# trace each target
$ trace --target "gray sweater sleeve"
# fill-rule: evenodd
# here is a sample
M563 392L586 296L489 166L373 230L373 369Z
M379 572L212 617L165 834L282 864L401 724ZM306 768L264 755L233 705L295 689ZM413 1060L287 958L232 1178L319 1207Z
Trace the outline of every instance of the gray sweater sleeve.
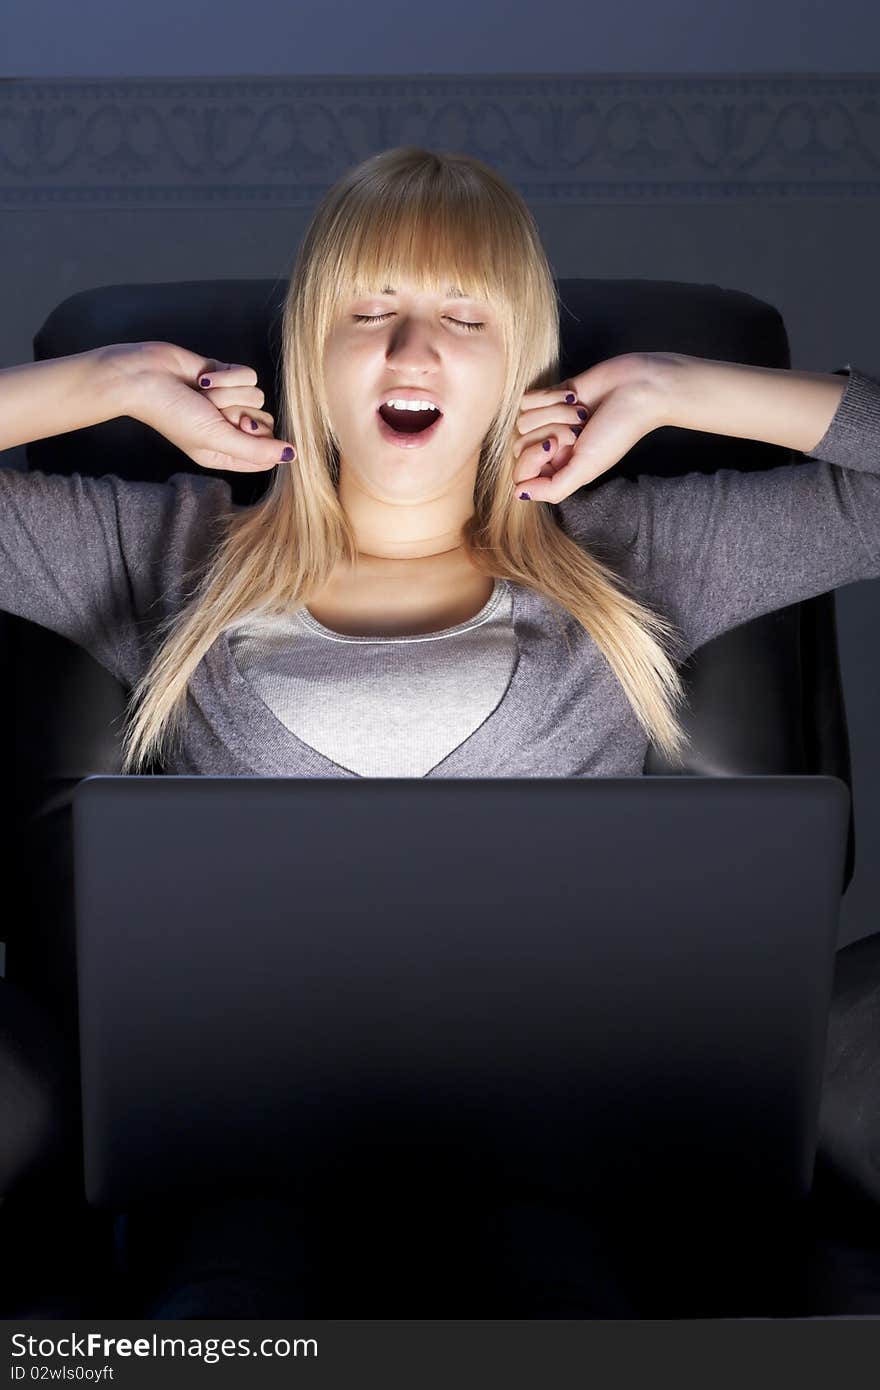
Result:
M56 632L83 648L129 687L146 666L150 632L158 621L177 608L193 586L184 571L204 561L211 534L210 522L230 504L230 485L222 479L179 473L164 483L128 481L114 476L55 475L0 467L0 608Z
M850 377L826 433L810 454L771 469L747 472L728 468L667 478L646 475L610 478L606 484L584 488L560 505L566 532L601 555L604 548L619 574L634 584L637 596L673 621L681 635L680 659L719 634L756 617L856 581L880 577L880 380L848 366L836 370Z
M852 582L880 576L880 381L848 367L849 381L826 434L806 460L754 473L728 469L671 478L610 476L580 490L554 508L563 528L631 581L635 595L672 619L683 636L683 655L724 631L759 615ZM221 522L232 503L227 480L179 472L163 483L0 469L0 608L66 636L130 687L146 666L154 624L182 606Z

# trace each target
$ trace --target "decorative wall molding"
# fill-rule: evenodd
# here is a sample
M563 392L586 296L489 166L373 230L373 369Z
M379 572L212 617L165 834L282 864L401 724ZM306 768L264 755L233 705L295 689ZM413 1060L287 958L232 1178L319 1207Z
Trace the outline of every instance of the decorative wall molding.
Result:
M470 153L490 163L533 204L879 197L880 193L880 75L607 76L517 74L496 76L332 76L253 79L0 79L0 206L7 209L54 205L100 208L303 206L310 209L345 170L378 150L405 143Z

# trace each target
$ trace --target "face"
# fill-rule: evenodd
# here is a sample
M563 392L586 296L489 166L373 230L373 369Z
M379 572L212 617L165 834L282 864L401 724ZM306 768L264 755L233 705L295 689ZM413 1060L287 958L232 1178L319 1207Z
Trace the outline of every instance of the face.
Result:
M387 556L437 553L439 540L457 545L460 526L472 512L474 486L481 447L498 407L506 373L500 323L489 304L478 299L417 294L406 284L381 285L370 295L350 299L343 307L325 346L324 366L331 421L340 452L339 496L366 551ZM377 407L390 399L415 399L420 394L434 402L443 412L438 424L415 446L404 448L385 437Z

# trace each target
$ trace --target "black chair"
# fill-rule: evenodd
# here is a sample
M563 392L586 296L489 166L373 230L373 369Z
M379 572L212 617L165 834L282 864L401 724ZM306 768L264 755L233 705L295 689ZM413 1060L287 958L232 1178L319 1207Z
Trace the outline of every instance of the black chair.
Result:
M3 613L0 634L8 678L2 685L12 746L13 787L5 807L8 899L18 905L4 927L8 963L0 998L0 1040L16 1060L18 1129L0 1183L7 1195L0 1219L1 1258L34 1316L83 1305L81 1274L79 1302L67 1303L58 1269L59 1232L90 1233L97 1280L114 1266L114 1228L104 1215L82 1205L70 798L77 783L90 774L120 772L118 735L126 692L81 648L37 625ZM750 621L704 645L691 662L688 678L691 775L831 774L851 785L850 756L837 646L833 592ZM161 339L256 368L268 410L277 416L281 310L287 282L236 280L105 286L73 295L54 309L34 338L34 359L55 358L115 342ZM664 350L772 367L791 366L786 330L778 310L747 294L714 286L656 280L561 280L561 378L626 350ZM178 470L203 471L161 436L135 420L122 418L27 445L28 467L48 472L162 481ZM835 1194L845 1196L857 1235L868 1231L879 1191L862 1159L868 1138L854 1120L838 1064L847 1042L852 999L835 1000L828 1075L838 1089L826 1092L817 1176L836 1214ZM791 460L778 446L664 427L642 440L616 467L621 473L669 475L722 468L765 469ZM236 503L247 505L262 496L267 475L222 472ZM878 975L880 935L858 946L858 976L863 992ZM111 1272L88 1310L106 1314L115 1283ZM675 772L652 747L644 763L646 776ZM851 817L841 895L850 883L854 865L854 829ZM26 1269L16 1241L43 1254ZM847 1296L826 1285L822 1295L831 1303Z

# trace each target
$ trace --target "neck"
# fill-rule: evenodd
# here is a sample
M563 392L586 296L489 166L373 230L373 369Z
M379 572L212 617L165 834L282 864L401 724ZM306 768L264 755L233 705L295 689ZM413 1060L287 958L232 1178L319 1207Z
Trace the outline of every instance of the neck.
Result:
M459 568L465 556L465 548L462 543L445 549L409 554L393 554L358 549L358 569L363 573L386 575L400 579L406 574L440 572Z

